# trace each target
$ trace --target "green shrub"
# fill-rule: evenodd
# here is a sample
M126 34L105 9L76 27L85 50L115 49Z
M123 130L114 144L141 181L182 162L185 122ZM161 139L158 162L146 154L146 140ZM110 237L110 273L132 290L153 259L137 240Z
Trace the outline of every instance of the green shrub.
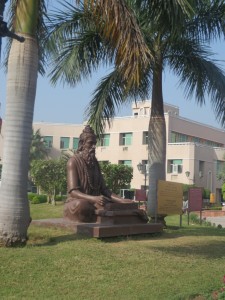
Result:
M200 224L200 220L198 215L193 213L192 212L189 216L189 219L191 223L196 224Z
M56 201L65 201L67 197L66 195L56 195L55 198Z
M33 198L38 194L30 192L28 194L28 198L30 201L34 199Z
M210 195L211 191L208 189L204 189L203 192L203 199L210 199Z
M225 183L223 183L222 188L222 192L224 202L225 200Z
M32 199L29 201L33 204L35 204L46 203L47 201L47 195L39 195L35 194L34 198L33 196Z
M215 206L211 205L211 206L204 210L221 210L222 208L222 206Z
M38 195L37 195L35 196L34 196L30 202L33 204L39 204L40 202Z
M211 222L206 220L206 219L203 218L201 221L199 217L197 214L193 213L192 212L189 216L189 219L191 223L196 224L201 224L206 226L210 226L208 227L212 226Z

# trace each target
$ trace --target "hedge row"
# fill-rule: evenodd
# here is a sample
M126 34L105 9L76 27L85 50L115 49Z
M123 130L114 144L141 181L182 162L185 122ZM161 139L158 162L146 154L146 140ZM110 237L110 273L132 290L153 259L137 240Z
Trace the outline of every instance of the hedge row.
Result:
M47 195L42 194L30 193L30 191L28 194L28 198L30 202L30 203L35 204L46 203L47 201ZM55 198L56 201L63 201L67 198L66 197L65 195L61 196L63 195L56 195Z

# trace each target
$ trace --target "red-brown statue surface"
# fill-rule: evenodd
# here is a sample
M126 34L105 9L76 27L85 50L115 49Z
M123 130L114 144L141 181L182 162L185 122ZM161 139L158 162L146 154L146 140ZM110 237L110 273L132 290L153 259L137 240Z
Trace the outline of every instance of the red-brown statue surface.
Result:
M97 160L95 155L96 141L96 136L91 127L87 125L80 136L78 148L77 152L69 160L67 166L67 184L69 196L65 204L64 211L64 217L73 221L87 223L96 222L96 216L95 211L99 209L104 209L106 204L111 202L114 203L132 203L132 200L124 199L111 192L106 186ZM140 217L147 220L147 216L142 212L140 212Z

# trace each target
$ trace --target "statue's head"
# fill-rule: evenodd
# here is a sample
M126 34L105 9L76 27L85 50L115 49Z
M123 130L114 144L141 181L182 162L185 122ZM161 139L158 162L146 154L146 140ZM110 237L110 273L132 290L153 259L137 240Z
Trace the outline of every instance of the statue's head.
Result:
M93 144L96 144L96 136L93 129L92 129L90 125L86 125L81 134L80 133L78 148L78 152L82 151L84 146L87 141L88 140L92 140Z

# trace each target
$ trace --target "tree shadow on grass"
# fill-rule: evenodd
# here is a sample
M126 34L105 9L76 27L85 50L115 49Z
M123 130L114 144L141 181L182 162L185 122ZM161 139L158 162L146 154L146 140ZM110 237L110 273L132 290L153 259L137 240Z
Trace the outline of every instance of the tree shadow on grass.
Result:
M173 226L169 226L165 229L164 229L162 233L155 233L143 234L127 236L114 237L104 238L100 239L104 242L108 243L112 243L119 242L127 240L139 240L137 241L146 240L150 240L148 239L154 240L159 239L157 240L173 239L188 236L199 236L197 237L204 236L219 236L224 237L225 235L225 230L223 227L222 229L215 227L211 226L185 227Z
M138 240L136 241L147 240L161 240L174 239L182 237L195 236L199 237L202 236L218 236L225 237L225 228L219 228L211 226L190 226L192 225L184 227L174 226L169 226L160 233L154 233L133 235L112 237L98 238L89 237L82 234L77 234L72 232L65 229L65 234L62 234L63 228L61 231L57 231L57 228L51 228L52 230L50 234L46 236L45 231L42 235L41 229L39 233L33 236L29 244L35 246L53 246L59 243L69 242L69 241L97 239L105 243L116 243L133 240L133 241ZM41 228L44 229L44 227Z
M183 227L169 226L168 226L166 230L164 230L164 234L167 235L171 235L172 238L174 236L172 235L187 236L225 236L225 228L221 228L212 226L202 226L191 225Z
M53 246L57 244L62 243L79 240L84 240L91 239L88 237L83 235L77 234L71 229L65 228L67 227L63 227L44 225L31 225L29 228L29 235L28 246Z
M190 244L180 245L181 244L169 246L171 245L169 245L161 247L162 246L156 247L158 246L151 246L151 251L154 247L154 250L162 252L165 254L172 254L175 256L181 256L186 258L190 257L195 256L203 257L209 259L218 259L225 258L224 245L224 241L207 241L207 240L200 243L198 243L190 242Z
M31 239L33 240L29 242L28 245L37 247L54 246L58 244L67 242L74 241L87 240L91 238L83 235L78 235L74 233L72 234L48 237L40 239Z

